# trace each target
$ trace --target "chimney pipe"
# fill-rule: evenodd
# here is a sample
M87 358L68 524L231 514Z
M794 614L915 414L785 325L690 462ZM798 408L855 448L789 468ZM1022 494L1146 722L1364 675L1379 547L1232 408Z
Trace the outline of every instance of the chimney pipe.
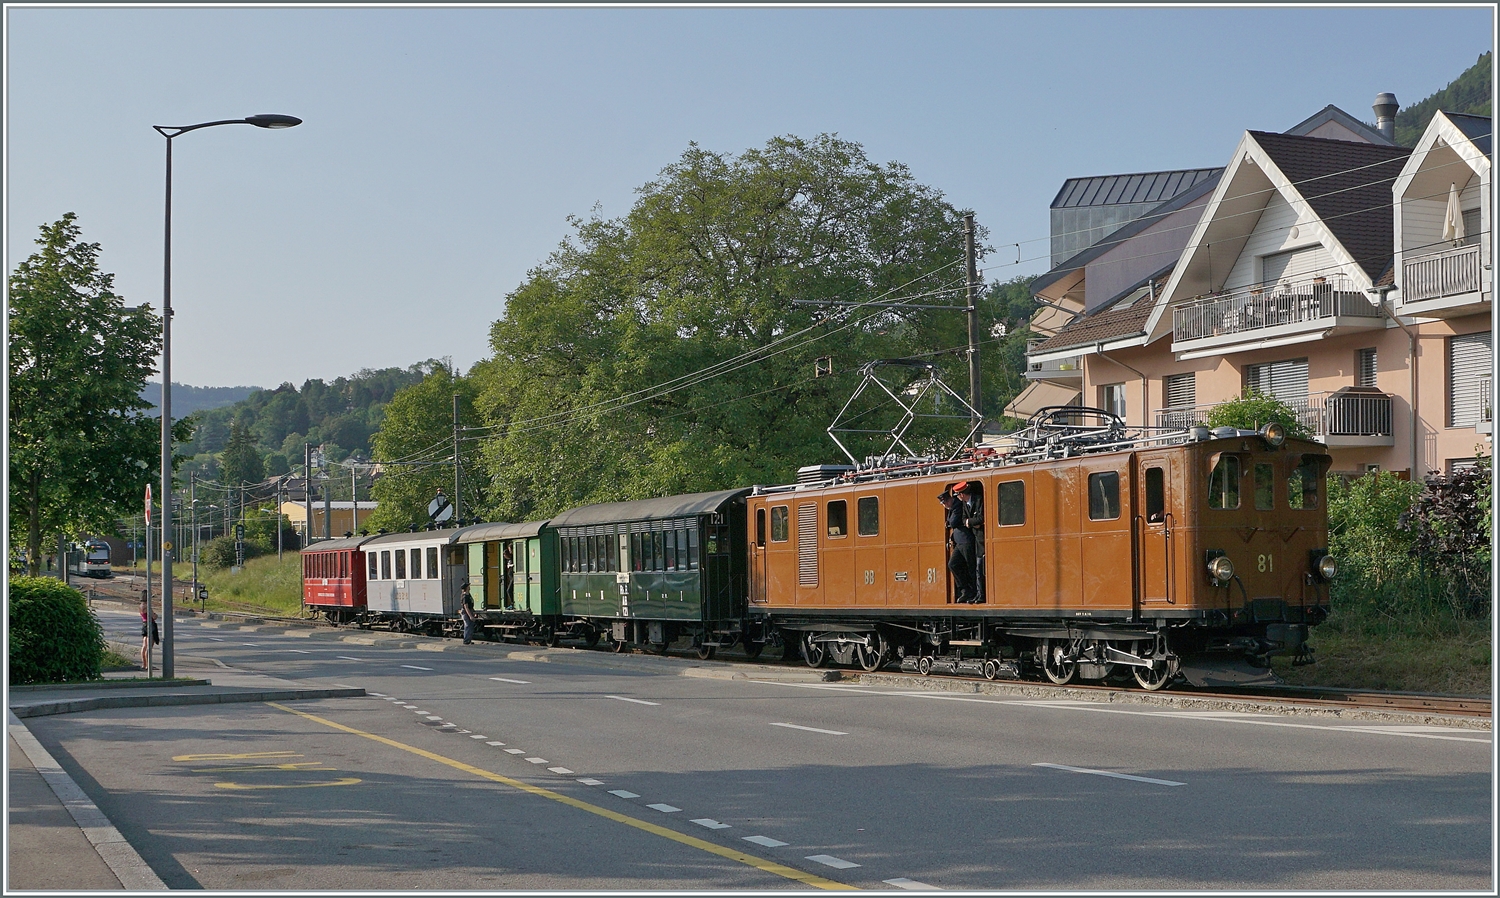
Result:
M1375 129L1394 144L1395 135L1395 118L1400 105L1393 93L1384 92L1378 94L1372 107L1376 117Z

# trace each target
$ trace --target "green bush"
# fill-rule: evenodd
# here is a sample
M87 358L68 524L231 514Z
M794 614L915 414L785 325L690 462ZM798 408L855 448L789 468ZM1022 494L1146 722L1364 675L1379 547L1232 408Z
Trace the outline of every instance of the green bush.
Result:
M1483 458L1477 465L1429 479L1412 506L1406 521L1412 540L1412 549L1426 573L1434 579L1440 595L1459 617L1482 618L1490 614L1491 592L1491 459Z
M1311 437L1309 429L1299 420L1295 409L1285 402L1274 397L1247 388L1242 397L1216 406L1211 410L1205 423L1210 427L1231 426L1243 429L1257 429L1272 421L1281 423L1290 437L1306 439Z
M9 677L12 684L49 683L99 679L106 645L102 628L80 592L53 578L21 576L9 579Z

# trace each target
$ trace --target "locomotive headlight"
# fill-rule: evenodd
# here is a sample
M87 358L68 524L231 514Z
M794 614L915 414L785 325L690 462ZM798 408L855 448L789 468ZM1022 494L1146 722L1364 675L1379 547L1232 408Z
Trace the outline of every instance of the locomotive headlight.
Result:
M1234 566L1227 556L1221 554L1210 559L1208 563L1208 570L1211 577L1219 583L1226 583L1234 577Z
M1272 448L1279 448L1284 444L1287 435L1285 427L1281 424L1273 421L1266 424L1260 430L1260 434L1264 441Z
M1338 565L1334 557L1330 555L1324 555L1316 561L1316 569L1319 576L1326 581L1330 581L1334 579L1338 571Z

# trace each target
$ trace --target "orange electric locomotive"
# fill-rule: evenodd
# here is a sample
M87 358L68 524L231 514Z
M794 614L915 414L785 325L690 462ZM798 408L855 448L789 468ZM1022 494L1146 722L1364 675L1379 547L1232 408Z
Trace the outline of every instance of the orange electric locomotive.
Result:
M1042 675L1057 684L1132 675L1146 689L1158 689L1180 677L1197 686L1267 681L1271 655L1309 661L1308 628L1324 620L1336 564L1327 551L1325 480L1330 458L1318 443L1289 438L1278 424L1255 430L1196 427L1173 434L1128 435L1117 417L1099 410L1058 407L1039 414L1006 453L977 450L950 462L919 460L892 466L827 466L804 469L799 484L756 488L748 499L749 617L799 650L812 667L832 662L873 670L892 662L921 672L978 673L991 678Z

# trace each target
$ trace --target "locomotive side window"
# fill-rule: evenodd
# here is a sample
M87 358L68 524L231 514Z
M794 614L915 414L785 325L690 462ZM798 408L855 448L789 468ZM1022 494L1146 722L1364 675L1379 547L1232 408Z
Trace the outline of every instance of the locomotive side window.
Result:
M1270 463L1255 463L1254 468L1255 509L1260 510L1272 510L1274 506L1275 481L1274 474L1274 466Z
M827 535L832 538L839 538L847 535L847 501L843 500L829 501L827 508Z
M391 580L391 553L388 549L380 552L381 564L381 580Z
M406 566L407 557L405 549L399 549L394 551L395 569L395 580L406 580Z
M858 532L860 536L875 536L879 534L879 498L874 496L858 498L857 502L858 524Z
M1240 462L1239 457L1228 454L1221 456L1210 475L1208 495L1210 509L1237 509L1240 504L1239 490L1240 472Z
M1024 481L1001 482L998 486L998 502L999 508L998 525L1003 527L1020 525L1024 524L1026 519L1025 500L1025 485Z
M1089 516L1091 520L1108 520L1117 519L1120 515L1119 480L1118 472L1109 471L1090 474L1088 481L1089 503Z
M766 509L760 507L756 512L756 545L759 547L765 547L767 539L767 522Z
M438 562L438 554L437 547L430 547L426 550L427 564L427 577L430 579L439 579Z
M1320 465L1316 458L1304 458L1300 465L1292 470L1288 483L1288 506L1294 509L1313 509L1318 507L1318 477Z
M1146 511L1146 519L1148 523L1162 523L1165 519L1165 492L1164 469L1157 467L1146 468L1145 477Z
M773 542L785 542L789 540L789 506L776 506L771 509L771 538Z
M368 567L367 579L371 580L375 580L379 579L378 572L378 559L376 554L372 552L367 555Z

